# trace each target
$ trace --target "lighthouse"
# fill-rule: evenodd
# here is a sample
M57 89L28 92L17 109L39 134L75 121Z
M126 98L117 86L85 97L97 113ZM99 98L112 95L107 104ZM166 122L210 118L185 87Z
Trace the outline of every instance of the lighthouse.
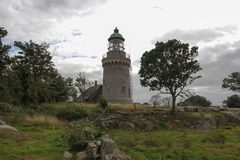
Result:
M114 31L108 39L108 50L106 54L105 53L102 60L103 72L103 87L102 94L109 102L114 103L132 103L132 95L131 80L131 76L130 72L131 64L130 56L125 52L124 43L125 40L116 27Z

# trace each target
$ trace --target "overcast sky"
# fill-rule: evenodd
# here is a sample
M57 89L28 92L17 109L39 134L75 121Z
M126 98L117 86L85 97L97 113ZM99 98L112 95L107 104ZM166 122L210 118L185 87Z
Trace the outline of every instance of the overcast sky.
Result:
M115 27L119 28L120 33L124 36L125 40L126 52L130 54L132 62L133 90L133 98L134 102L144 102L148 101L153 93L148 91L148 88L141 87L139 83L139 78L137 74L140 66L139 60L144 52L152 49L157 41L164 41L175 38L193 45L199 46L199 58L200 64L203 69L200 73L203 77L188 87L194 89L195 93L206 97L213 102L213 104L220 105L225 98L233 93L222 89L221 87L223 78L228 76L231 72L240 71L240 23L239 18L240 12L238 0L131 0L0 0L0 26L5 27L9 33L4 43L13 44L14 41L29 41L30 39L36 42L46 42L51 44L51 50L53 54L55 64L61 74L74 77L80 71L85 71L91 80L95 80L102 81L102 68L101 63L102 55L107 52L107 40ZM11 48L12 55L17 52L16 48Z

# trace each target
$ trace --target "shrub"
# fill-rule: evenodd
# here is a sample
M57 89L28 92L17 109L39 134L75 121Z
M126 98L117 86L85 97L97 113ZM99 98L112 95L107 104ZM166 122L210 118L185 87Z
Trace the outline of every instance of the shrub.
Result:
M106 109L108 108L108 101L102 96L101 95L98 99L98 102L101 108Z
M227 107L232 108L240 108L240 96L238 95L233 95L229 97L228 96L227 100L223 101L224 105L225 103Z
M88 115L87 111L82 108L81 108L73 103L69 103L64 106L62 106L56 110L57 114L56 113L57 118L61 119L62 120L72 121L77 120L84 118L86 118Z
M211 102L210 101L206 99L206 97L201 96L197 95L193 95L195 96L192 96L188 98L182 102L181 102L177 105L184 106L199 106L206 107L211 106Z
M1 103L0 101L0 113L8 113L12 111L13 111L13 106L7 103Z

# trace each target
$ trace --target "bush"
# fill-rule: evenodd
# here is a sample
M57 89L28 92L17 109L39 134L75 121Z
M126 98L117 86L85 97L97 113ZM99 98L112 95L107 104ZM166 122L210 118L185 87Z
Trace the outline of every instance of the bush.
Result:
M227 100L223 101L224 105L225 103L227 107L232 108L240 108L240 96L238 95L233 95L229 97L228 96Z
M12 111L13 109L12 110L13 106L7 103L0 103L0 113L8 113Z
M98 99L98 102L101 108L106 109L108 108L108 101L102 96L101 95Z
M195 96L192 96L188 98L182 102L181 102L177 105L184 106L199 106L206 107L211 106L211 102L210 101L206 99L206 97L201 96L197 95L193 95Z
M64 106L62 106L56 110L57 114L56 113L57 118L61 119L62 120L73 121L78 120L84 118L86 118L88 115L87 111L81 108L73 103L69 103Z

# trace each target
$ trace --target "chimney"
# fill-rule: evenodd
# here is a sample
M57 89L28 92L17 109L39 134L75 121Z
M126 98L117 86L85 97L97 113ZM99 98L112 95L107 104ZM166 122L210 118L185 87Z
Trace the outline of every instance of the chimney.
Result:
M95 80L95 86L97 86L97 80Z

